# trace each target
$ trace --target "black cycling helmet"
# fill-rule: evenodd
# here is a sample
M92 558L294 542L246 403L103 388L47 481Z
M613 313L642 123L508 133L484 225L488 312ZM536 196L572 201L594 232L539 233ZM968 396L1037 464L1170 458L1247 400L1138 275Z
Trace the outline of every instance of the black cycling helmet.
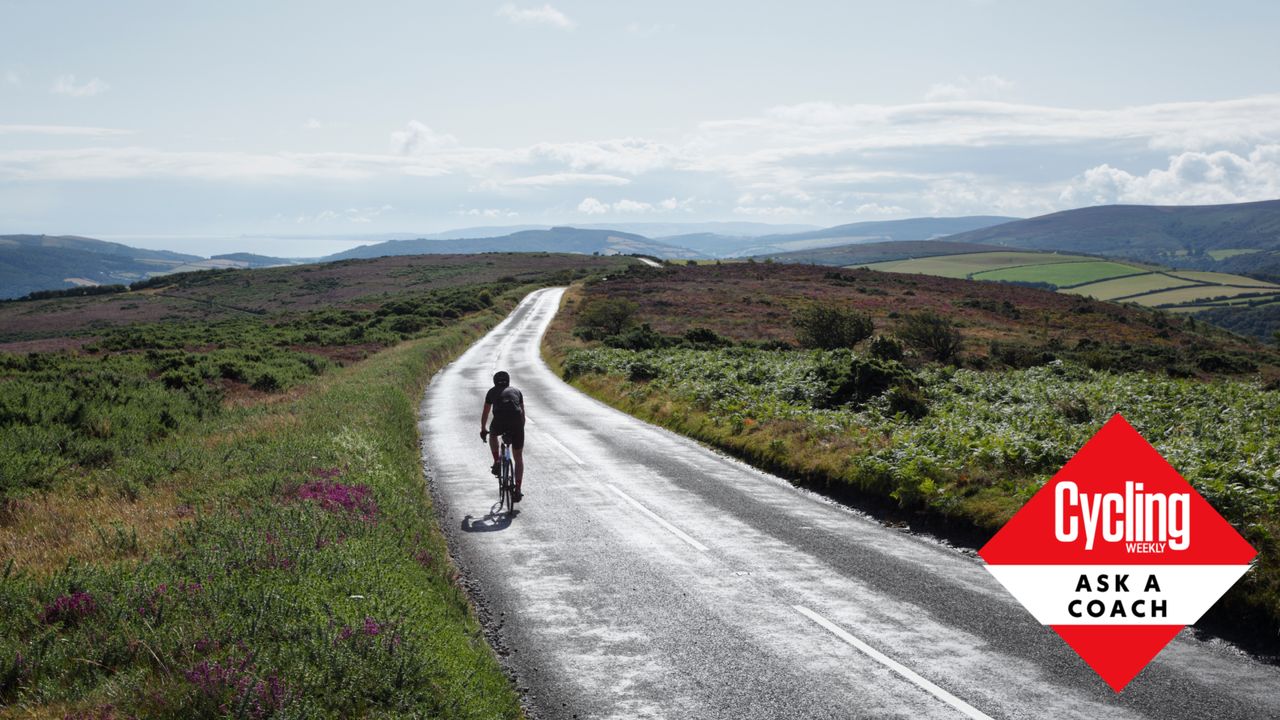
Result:
M505 371L499 371L493 375L493 382L495 386L504 388L510 386L510 375Z

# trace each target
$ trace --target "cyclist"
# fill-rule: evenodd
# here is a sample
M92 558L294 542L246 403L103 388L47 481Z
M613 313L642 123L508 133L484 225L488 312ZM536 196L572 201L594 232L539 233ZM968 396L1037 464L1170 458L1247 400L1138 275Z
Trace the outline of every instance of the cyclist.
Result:
M481 440L488 439L494 462L490 470L496 477L500 472L499 447L498 438L505 434L513 450L515 490L513 500L518 503L523 497L521 487L523 472L522 452L524 443L524 426L526 418L526 410L522 394L518 389L510 386L510 375L505 371L498 371L493 377L493 387L486 393L481 419ZM491 411L493 416L492 423L486 428Z

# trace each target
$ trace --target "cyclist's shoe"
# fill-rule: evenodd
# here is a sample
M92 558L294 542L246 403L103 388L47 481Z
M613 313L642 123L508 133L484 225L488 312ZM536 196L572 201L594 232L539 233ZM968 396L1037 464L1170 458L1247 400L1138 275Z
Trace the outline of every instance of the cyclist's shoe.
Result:
M495 476L499 476L501 466L500 462L494 462L490 469L491 474Z
M521 490L517 488L513 493L513 502L520 502L523 498L523 494Z

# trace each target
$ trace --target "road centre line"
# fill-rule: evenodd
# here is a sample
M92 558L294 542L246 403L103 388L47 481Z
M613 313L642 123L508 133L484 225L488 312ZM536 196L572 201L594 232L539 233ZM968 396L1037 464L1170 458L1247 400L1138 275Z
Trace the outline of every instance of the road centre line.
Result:
M548 434L543 436L570 458L579 465L585 465L585 462L581 459L564 445L552 436ZM534 424L532 420L529 424Z
M649 517L660 524L683 541L701 552L707 552L708 548L704 545L653 512L624 492L611 484L605 483L608 488Z
M896 661L873 648L817 613L799 605L793 605L793 609L824 628L848 644L929 693L973 720L993 720L990 717Z

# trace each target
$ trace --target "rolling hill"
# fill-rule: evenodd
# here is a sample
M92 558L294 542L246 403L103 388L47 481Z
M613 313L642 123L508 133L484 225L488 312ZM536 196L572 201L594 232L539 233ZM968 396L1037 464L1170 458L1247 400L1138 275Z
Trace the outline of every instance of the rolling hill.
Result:
M1114 205L1075 209L950 235L948 241L999 245L1025 249L1083 253L1128 258L1177 268L1280 277L1280 200L1239 204L1204 206L1154 206Z
M915 218L900 220L864 222L794 232L762 234L731 234L721 230L661 236L657 238L661 242L684 247L712 256L727 257L765 256L863 242L908 241L924 241L956 233L1006 222L1014 218L990 216L974 216L954 218Z
M128 283L204 260L197 256L171 252L139 249L116 243L75 236L23 235L2 235L0 239L0 298L20 297L34 291L103 284Z
M894 241L852 244L772 254L763 257L777 262L845 266L894 261L945 255L997 251L1005 249L999 246L930 240L915 241Z
M967 216L944 218L913 218L898 220L862 222L835 226L819 230L794 233L768 235L747 239L733 254L741 256L773 254L849 244L894 241L919 241L930 240L1009 222L1015 218L996 216ZM672 237L661 240L701 250L700 246L687 237Z
M695 259L705 255L689 249L649 239L641 235L604 229L586 229L567 227L555 227L548 230L527 230L496 237L444 240L419 239L411 240L394 240L371 245L365 245L325 257L322 261L402 255L501 252L553 252L608 255L625 254L643 254L672 259Z

